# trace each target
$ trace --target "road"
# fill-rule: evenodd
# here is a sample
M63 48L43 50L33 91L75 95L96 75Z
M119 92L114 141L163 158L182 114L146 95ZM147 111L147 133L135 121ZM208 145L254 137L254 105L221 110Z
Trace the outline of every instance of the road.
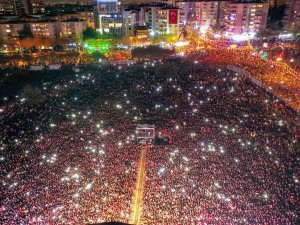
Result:
M138 169L136 184L136 188L133 196L132 209L131 219L130 223L132 224L139 225L142 212L142 203L144 186L146 174L146 157L147 149L146 147L142 147L139 164Z

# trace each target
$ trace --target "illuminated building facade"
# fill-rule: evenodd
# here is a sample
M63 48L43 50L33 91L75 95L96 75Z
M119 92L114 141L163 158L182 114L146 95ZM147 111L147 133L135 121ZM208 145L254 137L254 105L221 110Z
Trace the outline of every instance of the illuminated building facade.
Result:
M19 35L19 32L23 30L24 26L24 23L7 23L3 24L0 24L0 39L3 41L7 41L14 40L18 39Z
M136 27L134 31L134 35L139 39L147 39L149 35L148 30L145 26L138 26L140 27Z
M116 0L97 0L94 10L95 20L95 24L96 30L102 34L106 34L104 33L111 34L117 36L121 36L123 33L123 24L122 9L122 5L120 1Z
M81 11L83 12L79 12L70 14L63 14L51 17L51 19L57 20L59 21L63 21L73 19L84 20L86 23L86 27L90 27L94 29L95 28L94 17L94 12L92 11Z
M300 0L288 0L287 5L285 10L284 21L283 19L284 24L284 28L287 30L294 30L299 28L300 26Z
M86 29L86 21L77 19L71 19L64 21L60 22L60 36L64 38L75 38L75 39L80 37L85 29Z
M179 26L181 31L185 25L187 25L193 28L196 28L197 25L196 20L196 3L194 0L193 2L187 1L176 1L176 7L180 8L179 9Z
M0 15L14 15L18 16L22 14L22 7L21 0L0 0Z
M208 29L221 30L225 25L225 11L226 1L202 0L190 1L181 1L176 1L176 5L180 10L180 28L184 28L185 24L192 28L197 30L202 29Z
M286 4L287 2L287 0L269 0L269 3L270 7L278 7Z
M133 35L134 33L134 28L139 25L138 24L139 12L135 10L129 10L125 9L123 12L124 27L125 35Z
M241 34L246 33L251 34L256 33L262 30L266 29L267 21L269 6L269 2L245 2L235 1L233 2L226 2L225 11L225 29L228 34Z
M93 11L85 11L83 12L79 12L80 16L79 18L86 21L86 26L95 29L95 23L94 18L95 20L94 13Z
M45 38L56 39L59 35L59 26L57 22L55 21L38 21L36 22L31 22L29 23L32 34L37 38Z
M32 15L39 14L44 14L45 12L45 5L43 0L26 0L25 5L25 10L26 14Z
M195 7L197 26L200 29L212 29L219 30L225 26L225 9L226 1L197 1L199 2L195 2Z
M180 20L179 12L179 8L167 7L151 6L150 9L147 14L147 19L146 24L148 24L151 31L150 33L152 36L155 35L179 35L179 18Z

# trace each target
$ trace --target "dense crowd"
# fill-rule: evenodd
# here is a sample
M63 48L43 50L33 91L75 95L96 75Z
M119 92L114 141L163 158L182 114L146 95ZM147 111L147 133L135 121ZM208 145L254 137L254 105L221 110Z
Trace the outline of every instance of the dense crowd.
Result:
M166 147L154 147L148 154L147 177L144 194L143 221L147 224L296 224L298 219L298 203L299 199L298 186L299 159L292 154L287 155L293 145L299 138L299 128L294 124L295 118L270 96L240 78L231 75L223 76L218 76L218 72L210 70L205 73L205 77L196 77L194 85L187 94L186 102L174 99L174 104L178 104L179 108L187 110L173 118L172 125L167 132L173 141L171 145Z
M145 189L143 193L143 205L142 224L295 224L298 219L297 210L299 199L297 191L299 187L299 171L297 154L299 143L299 118L296 112L268 93L259 89L243 78L224 69L178 60L165 62L154 62L121 68L82 68L81 72L68 80L58 81L43 88L43 92L48 98L44 104L30 107L20 94L8 96L1 96L0 123L2 130L0 138L0 224L79 224L108 221L130 222L132 200L136 179L136 169L141 147L135 143L135 127L142 123L156 124L157 134L170 140L168 145L156 145L147 151Z
M54 64L59 63L63 65L73 65L77 63L82 64L87 64L96 63L98 62L98 58L93 56L92 54L85 52L75 52L69 51L71 52L53 52L29 54L23 54L22 56L18 54L3 57L0 61L0 64L2 68L9 68L22 69L26 68L31 65L40 65L47 66L51 64Z
M215 48L208 51L205 61L223 65L227 65L229 64L234 65L248 72L262 81L265 87L270 90L279 97L285 101L291 106L298 110L300 109L300 96L299 92L300 88L299 84L300 82L299 69L293 68L287 64L283 62L278 62L267 59L263 59L258 52L254 51L252 47L242 47L238 49L228 49L220 47L221 48Z

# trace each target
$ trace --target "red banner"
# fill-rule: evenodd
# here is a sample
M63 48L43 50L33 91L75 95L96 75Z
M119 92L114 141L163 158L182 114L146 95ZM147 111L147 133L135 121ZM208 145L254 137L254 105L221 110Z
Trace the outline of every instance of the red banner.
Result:
M169 11L169 24L177 24L178 18L178 10L174 9L170 10Z

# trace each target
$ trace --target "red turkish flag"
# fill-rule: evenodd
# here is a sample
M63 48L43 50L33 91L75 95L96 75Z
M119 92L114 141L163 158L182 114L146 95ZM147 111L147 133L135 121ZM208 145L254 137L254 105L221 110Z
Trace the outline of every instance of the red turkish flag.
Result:
M170 10L169 11L169 24L177 24L178 18L178 10L174 9Z

